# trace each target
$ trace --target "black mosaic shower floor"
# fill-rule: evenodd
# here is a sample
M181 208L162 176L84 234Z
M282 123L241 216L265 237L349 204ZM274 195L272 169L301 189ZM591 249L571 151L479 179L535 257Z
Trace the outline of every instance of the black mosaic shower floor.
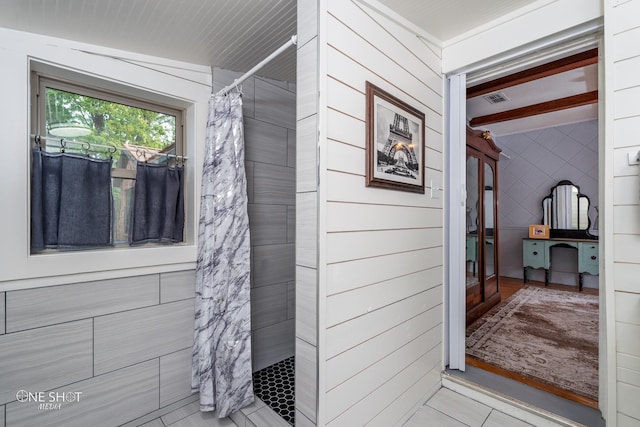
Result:
M284 420L293 426L295 417L295 393L294 389L295 381L295 371L294 356L291 357L254 373L253 374L253 385L255 395L280 415Z

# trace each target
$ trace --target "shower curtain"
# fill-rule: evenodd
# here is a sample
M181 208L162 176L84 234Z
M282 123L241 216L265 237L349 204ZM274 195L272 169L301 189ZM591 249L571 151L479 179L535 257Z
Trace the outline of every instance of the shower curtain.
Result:
M200 410L205 411L217 410L218 417L223 418L254 401L252 380L250 306L250 249L244 157L242 101L240 93L231 93L223 96L213 95L209 102L209 113L202 181L202 188L198 240L198 254L196 272L196 305L193 355L192 360L192 392L200 392Z

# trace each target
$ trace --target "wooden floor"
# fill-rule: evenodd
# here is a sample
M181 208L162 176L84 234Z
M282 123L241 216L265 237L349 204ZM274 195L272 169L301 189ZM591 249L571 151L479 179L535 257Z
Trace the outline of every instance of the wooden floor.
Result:
M526 284L520 279L505 277L500 277L500 289L503 301L525 286L545 287L544 282L533 281L529 280ZM550 283L546 288L574 292L580 292L593 295L598 295L599 291L598 289L583 287L583 291L579 291L577 286L562 285Z
M470 356L465 356L466 363L468 364L499 375L516 380L528 385L564 398L580 403L589 407L597 409L598 405L597 401L585 397L560 388L552 386L518 374L506 370L476 359ZM525 286L536 287L545 287L544 282L528 281L526 284L520 279L505 277L500 277L500 288L501 296L503 301ZM577 286L573 286L554 284L550 283L547 288L572 292L581 292L593 295L598 295L598 289L588 288L579 291Z

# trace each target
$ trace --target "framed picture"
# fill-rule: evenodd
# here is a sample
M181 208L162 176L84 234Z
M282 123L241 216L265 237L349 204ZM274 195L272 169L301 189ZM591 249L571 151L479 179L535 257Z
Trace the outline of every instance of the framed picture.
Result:
M548 239L549 237L549 226L547 225L530 225L529 228L529 238L540 239Z
M425 123L425 115L416 109L369 82L366 82L366 101L367 105L366 120L367 139L366 144L366 186L399 190L420 193L424 194L425 139L424 135Z

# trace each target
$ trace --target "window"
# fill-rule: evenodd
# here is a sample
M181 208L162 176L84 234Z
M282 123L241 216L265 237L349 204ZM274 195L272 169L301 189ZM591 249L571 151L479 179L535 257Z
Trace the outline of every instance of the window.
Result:
M131 234L137 162L182 166L183 162L183 111L122 94L110 92L54 78L34 72L32 76L32 131L34 144L47 153L60 153L75 154L96 159L111 159L112 225L113 244L118 245L128 244Z

